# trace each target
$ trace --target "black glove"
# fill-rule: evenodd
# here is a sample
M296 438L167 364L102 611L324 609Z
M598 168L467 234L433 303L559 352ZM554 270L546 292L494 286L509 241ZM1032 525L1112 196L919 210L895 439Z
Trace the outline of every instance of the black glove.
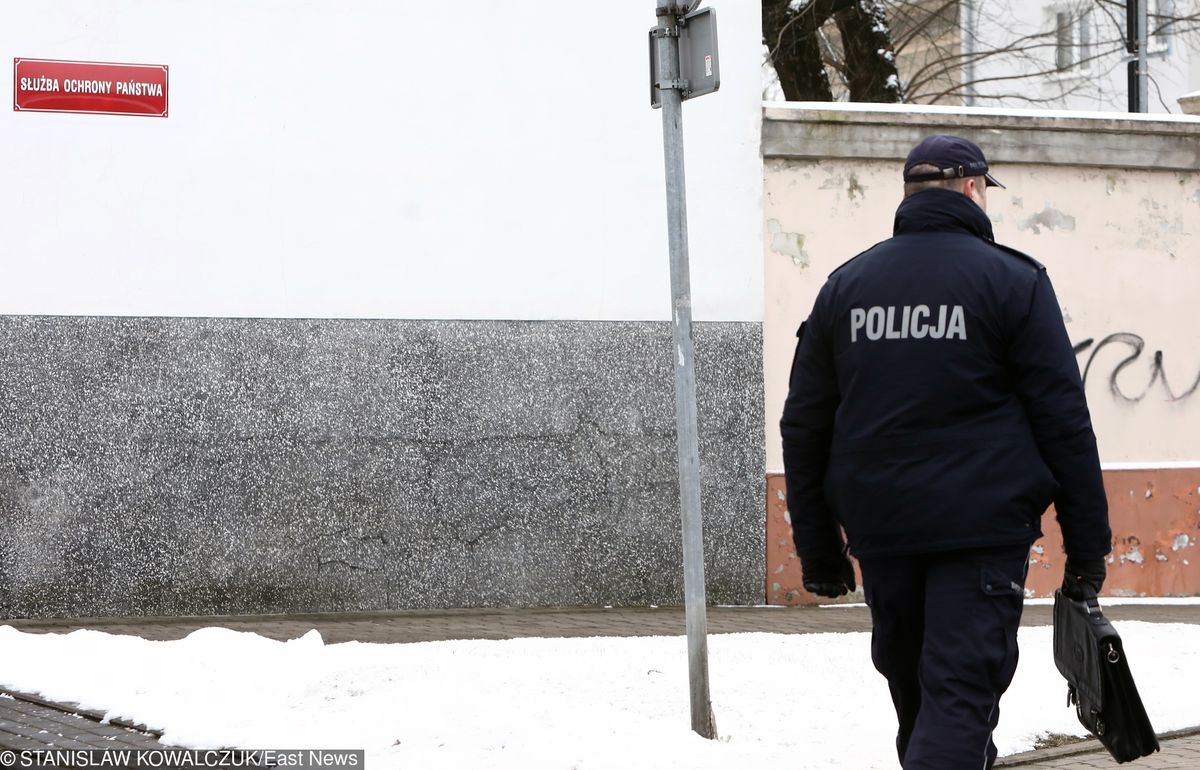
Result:
M1074 560L1068 557L1064 571L1064 578L1062 586L1062 593L1069 598L1078 601L1083 601L1093 596L1098 595L1106 577L1106 564L1104 558L1087 560Z
M801 559L803 589L813 594L830 598L836 598L856 590L855 572L849 558L843 552L835 555L815 556Z

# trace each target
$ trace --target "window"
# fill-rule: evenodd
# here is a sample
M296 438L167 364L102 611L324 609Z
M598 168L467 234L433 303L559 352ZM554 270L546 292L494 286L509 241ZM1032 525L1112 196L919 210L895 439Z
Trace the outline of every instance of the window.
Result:
M1079 70L1088 70L1093 54L1093 27L1090 9L1075 7L1063 7L1053 12L1055 44L1055 63L1058 71Z
M1173 31L1173 21L1177 11L1175 0L1147 0L1148 4L1147 9L1147 47L1149 52L1156 52L1167 51L1170 47Z
M1072 27L1070 13L1061 11L1056 14L1056 64L1059 70L1069 69L1074 63L1074 48Z

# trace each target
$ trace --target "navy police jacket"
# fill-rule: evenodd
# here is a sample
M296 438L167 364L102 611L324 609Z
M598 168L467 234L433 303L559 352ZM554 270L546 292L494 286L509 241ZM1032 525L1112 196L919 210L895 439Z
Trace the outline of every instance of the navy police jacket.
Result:
M1111 538L1097 449L1078 367L1051 283L1043 266L1022 253L994 244L990 221L983 210L961 193L932 187L905 198L897 210L893 236L835 270L820 291L808 320L801 326L781 425L789 512L799 557L835 553L842 545L840 522L856 557L896 555L1029 543L1041 535L1039 518L1053 501L1070 557L1096 559L1110 552Z

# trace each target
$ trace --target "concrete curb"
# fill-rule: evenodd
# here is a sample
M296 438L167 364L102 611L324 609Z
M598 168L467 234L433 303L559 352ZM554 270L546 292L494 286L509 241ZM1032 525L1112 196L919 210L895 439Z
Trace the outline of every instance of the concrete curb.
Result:
M1033 765L1050 760L1073 756L1105 752L1104 747L1097 739L1089 738L1073 744L1024 752L999 758L993 767L1016 767ZM1200 735L1200 726L1158 733L1160 743L1174 739Z

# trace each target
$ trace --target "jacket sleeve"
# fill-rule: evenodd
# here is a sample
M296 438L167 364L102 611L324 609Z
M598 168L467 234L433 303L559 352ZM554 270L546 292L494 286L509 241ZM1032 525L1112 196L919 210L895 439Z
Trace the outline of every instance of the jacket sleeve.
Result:
M827 288L819 295L811 316L800 328L789 381L789 390L780 424L782 438L788 509L797 554L802 560L813 556L832 555L842 551L844 543L840 529L826 501L823 489L828 464L835 414L840 400L828 329L823 322L821 311Z
M1111 534L1096 441L1077 363L1051 282L1044 269L1039 269L1025 316L1018 319L1009 347L1009 362L1015 388L1028 418L1041 456L1057 482L1054 504L1068 555L1076 559L1093 559L1102 557L1111 551Z

